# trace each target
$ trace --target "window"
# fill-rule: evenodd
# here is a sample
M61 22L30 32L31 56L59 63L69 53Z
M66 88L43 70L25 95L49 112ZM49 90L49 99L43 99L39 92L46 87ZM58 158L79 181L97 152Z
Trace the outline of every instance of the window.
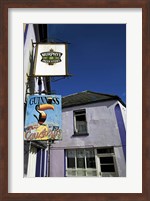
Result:
M78 176L82 177L86 176L90 176L109 177L116 177L117 175L114 150L111 146L111 148L100 148L76 149L72 149L66 150L66 176L69 177L74 176L72 177Z
M97 149L97 155L99 159L100 169L100 175L103 177L112 177L117 176L117 173L115 165L115 160L114 149L112 148L101 148Z
M87 132L87 128L86 115L86 111L84 110L80 110L78 111L74 111L74 130L76 134L86 134Z
M100 157L101 171L102 172L115 172L114 163L112 155L111 157Z
M112 153L113 155L114 151L112 147L110 148L101 148L97 149L97 154L105 154Z
M66 150L66 176L97 176L96 167L95 157L94 150L92 149L78 149L74 150Z

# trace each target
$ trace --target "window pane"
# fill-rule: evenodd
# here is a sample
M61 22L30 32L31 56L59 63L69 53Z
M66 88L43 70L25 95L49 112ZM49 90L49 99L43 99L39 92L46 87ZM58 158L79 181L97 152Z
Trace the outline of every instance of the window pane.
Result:
M90 157L92 158L86 158L87 164L87 168L96 168L95 159L95 157Z
M86 157L91 158L89 157L94 157L95 156L94 151L94 149L86 149Z
M101 165L101 172L115 172L115 170L114 165Z
M83 170L78 170L77 172L77 176L86 176L86 172Z
M76 117L76 121L86 121L85 114L77 116Z
M67 156L68 158L72 158L75 157L75 150L67 150Z
M76 128L78 133L86 133L87 131L87 125L85 121L77 121L76 124Z
M85 168L85 159L83 158L77 158L77 168Z
M67 164L68 168L75 168L75 158L67 158Z
M113 157L100 157L100 162L101 164L114 163L113 161Z
M97 176L97 172L95 171L87 171L87 176Z
M83 149L77 149L77 158L84 158L85 156L85 150Z
M113 148L103 148L101 149L97 149L97 153L99 154L108 153L114 153Z
M74 170L67 170L67 176L76 176L76 171Z

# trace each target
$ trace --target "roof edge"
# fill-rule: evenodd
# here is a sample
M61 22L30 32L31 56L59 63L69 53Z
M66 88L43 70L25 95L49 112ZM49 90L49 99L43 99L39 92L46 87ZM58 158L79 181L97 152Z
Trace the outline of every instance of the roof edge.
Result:
M71 94L67 96L61 97L63 98L61 99L66 98L70 96L72 96L83 93L89 93L87 92L95 94L108 96L110 98L106 98L106 99L101 101L101 100L96 101L92 101L92 102L86 104L91 104L95 102L100 102L110 100L118 100L125 108L126 106L126 105L119 96L115 95L107 94L103 93L95 92L89 90L85 90L85 91L80 92L72 94ZM86 103L83 104L81 103L77 104L76 104L73 106L77 105L85 105ZM66 106L62 107L65 108L72 107L72 106Z
M112 101L113 99L115 101L116 100L120 102L124 107L126 107L125 103L117 96L114 96L117 98L112 98L101 100L93 101L86 103L82 103L76 104L78 103L74 104L70 105L72 106L62 106L62 109L67 108L73 107L76 106L87 105L100 102Z

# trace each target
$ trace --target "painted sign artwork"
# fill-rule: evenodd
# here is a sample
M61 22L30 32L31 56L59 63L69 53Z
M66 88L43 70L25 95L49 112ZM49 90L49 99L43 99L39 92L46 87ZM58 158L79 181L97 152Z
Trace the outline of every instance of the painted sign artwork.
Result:
M32 95L34 96L29 96L27 103L24 133L24 139L29 141L34 140L61 140L62 138L62 127L61 106L61 96L59 95Z

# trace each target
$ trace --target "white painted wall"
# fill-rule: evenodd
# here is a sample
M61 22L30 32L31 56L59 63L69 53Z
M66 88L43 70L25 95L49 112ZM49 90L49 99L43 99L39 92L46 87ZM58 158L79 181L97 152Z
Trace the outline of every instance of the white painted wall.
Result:
M33 69L33 66L31 66L31 58L33 58L34 54L34 53L32 45L32 41L35 42L36 42L35 32L34 31L33 24L29 24L28 27L26 39L24 46L24 53L23 51L24 57L23 63L24 71L24 98L25 96L26 89L27 77L27 73L29 76L29 73L32 67ZM33 81L33 86L34 84L34 79ZM25 98L24 99L25 101Z
M119 177L125 177L126 175L126 165L125 160L122 159L124 159L124 155L122 149L122 147L114 147L114 150L116 159L117 167L119 175Z
M28 27L27 34L24 46L24 76L24 101L25 99L26 88L26 84L28 81L28 76L26 75L31 75L31 71L33 74L33 63L35 55L36 45L33 49L32 42L36 42L36 35L38 35L37 33L35 36L35 32L33 24L29 24ZM30 77L30 90L29 88L28 92L38 92L38 78ZM41 78L42 84L41 91L43 91L45 87L44 88L44 83L43 78ZM37 30L38 32L38 29Z

